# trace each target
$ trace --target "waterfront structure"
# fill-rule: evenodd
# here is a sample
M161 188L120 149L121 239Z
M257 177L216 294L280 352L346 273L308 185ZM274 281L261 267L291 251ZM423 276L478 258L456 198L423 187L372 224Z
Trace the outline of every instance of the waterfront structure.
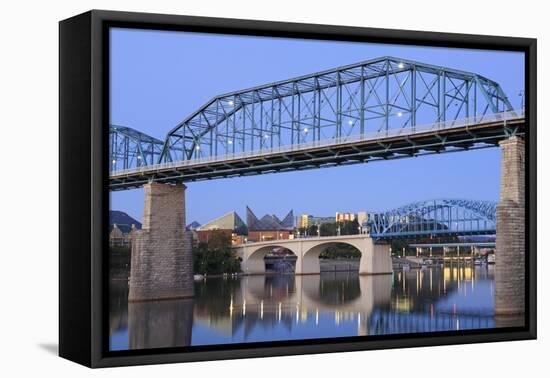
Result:
M110 225L109 240L109 246L126 247L130 247L132 238L132 232L137 229L135 224L128 225L124 224L119 225L115 223Z
M523 110L514 110L499 84L478 74L392 57L382 57L363 62L214 97L184 120L168 133L158 153L159 142L136 130L110 125L110 191L145 187L145 214L150 218L139 233L138 243L132 242L132 270L130 282L130 298L162 299L168 291L176 295L187 293L180 278L187 274L186 264L172 264L167 268L156 260L179 261L182 254L191 256L191 249L176 247L169 251L169 245L183 246L187 240L183 224L179 230L171 224L164 228L162 224L181 220L184 207L182 183L209 179L328 167L345 164L355 164L500 146L502 150L501 196L497 213L497 282L495 308L497 314L524 311L523 290L525 252L524 239L524 144L522 138L527 127ZM519 281L509 282L511 274ZM507 302L508 294L517 299ZM170 277L171 284L160 277Z
M111 210L109 213L109 246L126 247L130 247L132 238L132 232L138 229L141 229L141 223L134 219L124 212L115 210Z
M296 217L296 228L303 228L307 229L310 226L317 226L322 224L331 223L335 223L335 217L325 216L316 216L305 214Z
M232 243L240 243L244 235L247 235L248 230L246 225L236 212L232 211L206 223L195 230L198 242L208 242L213 232L221 232L223 233L232 239Z
M342 213L336 212L335 219L336 222L353 221L356 219L356 215L353 213Z
M453 258L470 258L476 255L484 255L493 254L496 246L495 242L448 242L444 243L417 243L409 244L408 247L414 249L416 257L433 257L437 255L439 256ZM404 248L403 252L403 256L406 256L406 251Z
M296 227L299 228L305 228L309 227L309 220L311 217L311 216L307 214L303 214L301 215L296 217Z
M294 226L294 217L292 209L281 221L276 215L265 214L262 218L258 218L248 206L246 207L247 220L248 234L247 241L252 242L285 239L290 239L293 234Z

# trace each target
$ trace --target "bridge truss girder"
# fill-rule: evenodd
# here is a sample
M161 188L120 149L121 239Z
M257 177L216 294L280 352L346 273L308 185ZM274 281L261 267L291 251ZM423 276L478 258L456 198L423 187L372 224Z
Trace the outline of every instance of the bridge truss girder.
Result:
M164 143L162 141L129 127L117 125L110 125L109 134L109 145L110 157L109 162L110 171L139 167L155 164L159 159L162 149Z
M390 238L403 238L419 236L428 236L488 234L494 234L496 230L496 202L459 199L442 199L416 202L395 209L380 213L371 213L363 226L367 227L372 237L377 239Z
M188 160L249 152L317 141L360 135L373 131L382 132L402 128L414 129L418 125L435 123L514 110L498 83L476 74L392 57L383 57L283 81L268 84L215 97L183 121L168 133L158 163Z
M428 129L415 134L396 135L371 139L342 138L326 145L318 144L297 148L267 151L263 154L242 156L224 156L217 159L196 160L168 163L156 166L143 167L126 171L112 172L110 178L110 190L122 190L139 187L148 182L173 183L188 182L233 177L312 169L406 158L431 154L455 152L494 147L502 140L514 135L523 135L525 123L521 118L508 119L497 114L493 122L463 126L459 123L452 128L435 128L431 125Z

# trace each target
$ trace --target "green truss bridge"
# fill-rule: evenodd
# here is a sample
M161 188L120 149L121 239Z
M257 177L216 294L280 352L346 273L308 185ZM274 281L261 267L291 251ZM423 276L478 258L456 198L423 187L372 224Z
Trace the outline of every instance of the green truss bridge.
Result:
M515 136L522 136L526 129L523 110L514 110L499 84L478 74L392 57L382 57L350 65L221 95L214 97L170 130L163 141L126 126L110 125L110 190L119 190L140 187L149 182L178 183L218 178L300 170L402 158L427 154L453 152L498 146L499 141Z

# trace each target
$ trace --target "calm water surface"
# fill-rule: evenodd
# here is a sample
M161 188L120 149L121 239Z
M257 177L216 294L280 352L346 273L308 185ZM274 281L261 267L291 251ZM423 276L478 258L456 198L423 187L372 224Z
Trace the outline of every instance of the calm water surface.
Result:
M125 280L111 281L110 349L117 350L250 342L403 333L490 328L496 327L493 312L493 266L447 266L417 270L396 271L391 275L360 276L356 273L326 273L304 276L283 275L210 278L195 284L195 295L194 299L136 303L127 303L128 288Z

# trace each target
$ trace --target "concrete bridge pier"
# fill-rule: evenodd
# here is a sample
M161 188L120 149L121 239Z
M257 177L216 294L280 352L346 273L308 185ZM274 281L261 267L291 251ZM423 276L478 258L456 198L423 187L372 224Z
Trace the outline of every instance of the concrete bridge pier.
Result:
M500 142L501 150L501 167L500 200L497 206L495 269L495 314L497 319L509 316L516 317L525 313L525 166L525 148L523 138L513 137Z
M185 231L185 191L186 187L182 184L176 185L150 183L143 186L145 199L142 229L135 232L132 238L131 263L131 269L129 283L129 302L165 299L188 298L193 296L192 236Z
M298 252L295 269L295 274L298 275L316 274L320 274L320 266L319 255L326 249L328 245L317 245L312 247L308 245L304 248L304 243L300 243L300 247L298 250Z
M359 274L363 275L378 274L391 274L393 271L390 248L390 244L378 244L374 243L373 239L369 238L364 241L364 249L361 250L361 257L360 261Z

